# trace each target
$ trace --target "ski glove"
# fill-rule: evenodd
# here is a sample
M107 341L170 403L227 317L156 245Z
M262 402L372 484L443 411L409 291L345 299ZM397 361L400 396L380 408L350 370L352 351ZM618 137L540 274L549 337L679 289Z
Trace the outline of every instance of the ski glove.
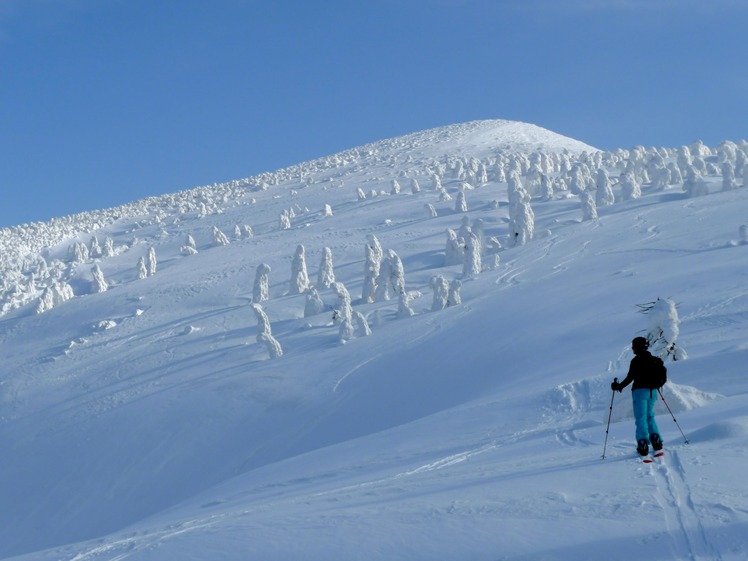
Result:
M611 389L614 391L622 392L623 387L622 386L621 384L615 381L614 380L611 384Z

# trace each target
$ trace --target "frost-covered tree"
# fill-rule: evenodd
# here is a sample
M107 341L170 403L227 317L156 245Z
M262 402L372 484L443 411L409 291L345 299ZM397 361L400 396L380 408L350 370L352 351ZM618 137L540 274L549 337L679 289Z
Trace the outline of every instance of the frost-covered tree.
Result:
M364 191L360 186L356 190L357 195L357 199L359 202L367 200L366 199L366 195Z
M619 178L621 196L622 200L627 201L637 199L641 197L641 185L634 173L626 171Z
M468 207L464 191L460 190L457 194L455 202L455 213L464 213L468 211Z
M310 286L305 257L305 247L301 244L297 246L292 262L291 267L290 294L301 294L307 291Z
M410 304L411 295L404 291L399 294L398 310L397 315L400 318L404 318L411 317L416 315Z
M256 303L263 302L269 300L269 275L271 271L271 267L267 264L263 263L257 267L253 291L253 301Z
M213 243L217 246L225 246L230 244L229 240L225 234L216 226L213 226L212 229Z
M256 341L265 344L271 359L277 358L283 355L282 347L278 341L273 336L270 322L266 313L260 304L252 303L251 306L256 316L258 323L258 331Z
M599 168L597 172L596 183L596 192L595 203L597 207L609 206L615 203L615 199L608 171L604 168Z
M353 313L353 319L355 320L358 327L358 333L364 336L369 336L372 332L366 318L363 314L359 312L354 310Z
M463 278L472 278L480 274L482 269L481 254L481 244L479 238L471 231L465 241L465 255L462 274Z
M142 280L148 277L148 271L146 263L145 257L141 256L138 261L137 266L137 279Z
M453 306L458 305L462 303L461 297L461 293L462 283L459 279L455 279L449 284L449 288L447 302L447 306Z
M692 166L686 170L686 178L683 184L683 191L686 192L688 197L704 196L709 194L708 187L701 174L696 167Z
M351 298L349 292L342 282L335 282L330 286L338 297L338 301L333 313L333 321L336 325L346 321L350 322L352 318L352 311Z
M444 309L447 305L449 293L449 283L442 275L435 275L431 281L431 286L434 291L431 311L438 311Z
M67 283L60 281L54 281L51 285L45 288L37 305L36 310L36 314L44 313L66 301L74 298L73 288Z
M93 279L92 288L92 293L101 293L107 291L108 287L108 284L104 277L103 271L101 269L98 264L95 264L91 270Z
M197 254L198 252L194 238L191 234L187 234L186 238L185 243L180 249L180 253L185 256Z
M324 247L318 272L317 285L318 288L330 288L335 281L332 253L331 249L328 247Z
M582 217L583 221L597 220L598 218L597 208L595 202L595 198L587 191L583 191L580 196L581 201Z
M323 216L325 217L329 217L333 216L333 210L330 204L324 204L323 211Z
M89 254L90 258L95 259L99 258L103 256L103 251L99 243L97 236L93 236L90 241L89 248Z
M151 246L148 252L146 261L146 265L147 275L152 276L156 274L157 268L157 261L155 247Z
M670 357L674 360L682 360L687 358L687 354L684 349L676 345L676 341L679 334L679 319L675 303L670 299L663 299L659 298L654 302L638 306L643 313L647 314L649 321L649 327L646 337L649 343L651 353L663 359Z
M374 301L376 293L376 287L377 279L380 273L380 268L383 255L383 250L379 241L374 234L368 234L365 249L364 280L362 290L362 302L369 303Z
M540 177L540 184L538 188L538 194L541 200L546 202L553 200L554 196L554 191L553 182L549 176L543 173Z
M399 183L395 178L391 182L391 193L392 195L396 195L400 193L401 187Z
M518 200L515 204L510 206L510 217L509 228L511 243L516 246L524 245L532 239L534 234L534 213L530 204L529 197Z
M110 257L115 255L114 242L111 237L106 237L104 245L102 251L103 257Z
M412 194L416 194L420 192L421 190L420 185L417 179L415 178L411 178L411 190Z
M325 305L319 294L319 293L315 287L311 287L307 293L304 313L304 317L309 317L320 314L324 311Z
M279 217L279 228L282 230L287 230L291 229L291 216L288 210L284 209L281 213Z
M89 260L89 251L88 247L84 244L80 242L77 242L68 247L68 260L74 263L84 263Z
M464 264L465 254L465 239L458 237L457 233L454 230L447 228L447 238L445 252L445 266L458 265Z
M722 191L729 191L737 189L738 185L736 180L734 166L729 162L724 162L722 165L722 174L723 178L722 185Z
M383 258L380 268L380 274L377 280L377 284L376 301L390 300L393 295L398 295L405 291L404 266L398 254L393 250L387 250L387 258Z
M435 207L430 203L426 203L424 206L427 212L427 215L431 218L436 218L438 215Z

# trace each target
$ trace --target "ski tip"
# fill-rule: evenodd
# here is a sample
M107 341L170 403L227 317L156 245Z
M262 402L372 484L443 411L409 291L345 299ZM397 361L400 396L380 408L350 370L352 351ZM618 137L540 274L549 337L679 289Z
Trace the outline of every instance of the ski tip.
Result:
M653 459L649 457L643 457L642 459L643 463L653 463Z
M665 453L664 451L660 450L655 453L654 456L658 458L660 457L664 457Z

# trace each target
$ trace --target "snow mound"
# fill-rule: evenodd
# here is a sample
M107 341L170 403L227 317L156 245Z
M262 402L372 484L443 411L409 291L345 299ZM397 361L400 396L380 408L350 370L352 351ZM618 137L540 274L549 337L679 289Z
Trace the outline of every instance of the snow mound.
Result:
M748 417L734 417L732 419L713 423L705 426L693 432L689 435L692 440L700 442L706 441L745 438L748 436Z

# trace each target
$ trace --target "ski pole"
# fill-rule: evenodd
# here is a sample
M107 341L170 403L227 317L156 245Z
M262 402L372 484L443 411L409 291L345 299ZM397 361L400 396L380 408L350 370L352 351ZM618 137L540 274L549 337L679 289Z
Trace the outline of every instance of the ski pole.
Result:
M663 392L662 394L661 388L658 388L658 392L662 400L672 417L683 437L686 444L690 443L683 431L676 419L672 411L664 397Z
M605 455L606 451L610 424L612 415L614 397L615 395L615 390L613 390L612 393L610 406L608 422L607 423L605 440L603 453L602 455L602 459L605 459ZM615 383L619 383L617 377L613 379Z

